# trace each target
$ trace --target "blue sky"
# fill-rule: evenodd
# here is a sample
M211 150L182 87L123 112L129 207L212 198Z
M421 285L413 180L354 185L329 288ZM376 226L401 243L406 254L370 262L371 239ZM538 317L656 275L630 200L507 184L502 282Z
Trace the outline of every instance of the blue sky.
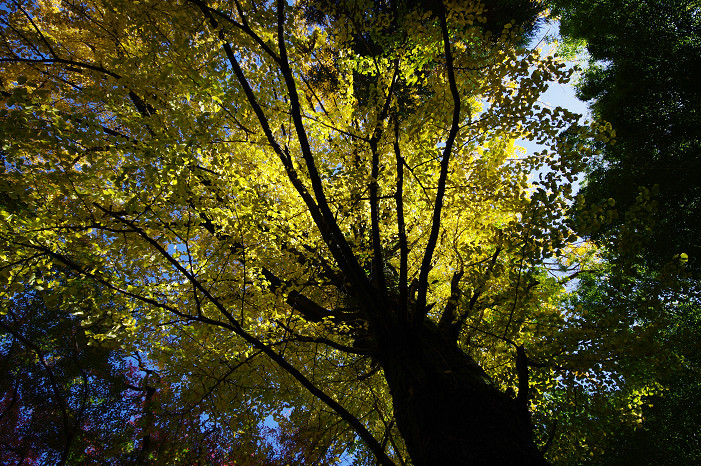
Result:
M545 93L541 96L539 100L541 104L554 108L558 106L582 115L582 122L591 119L591 115L587 104L577 98L573 80L568 84L551 83ZM529 47L534 48L541 46L543 49L543 53L548 53L557 44L548 44L549 40L554 37L560 41L559 30L559 23L556 21L548 21L542 25L537 33L529 45ZM517 144L525 149L528 154L545 149L545 147L534 142L525 140L517 140ZM576 180L574 187L576 191L578 189L580 180ZM531 174L531 179L537 178L537 173Z

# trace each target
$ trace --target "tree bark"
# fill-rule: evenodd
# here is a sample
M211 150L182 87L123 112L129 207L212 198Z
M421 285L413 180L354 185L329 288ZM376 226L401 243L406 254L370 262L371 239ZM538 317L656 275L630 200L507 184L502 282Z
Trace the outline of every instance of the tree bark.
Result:
M418 466L427 465L547 465L532 439L532 428L527 413L513 400L495 388L481 367L429 323L419 330L393 331L380 335L379 356L393 399L394 413L397 425L404 439L413 463Z

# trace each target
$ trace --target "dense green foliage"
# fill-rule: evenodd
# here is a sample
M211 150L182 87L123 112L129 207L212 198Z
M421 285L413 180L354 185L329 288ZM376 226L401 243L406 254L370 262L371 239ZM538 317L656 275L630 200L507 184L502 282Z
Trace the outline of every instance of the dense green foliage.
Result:
M677 279L680 270L653 271L609 255L593 271L580 273L576 289L568 298L572 306L582 310L583 317L575 319L590 337L580 346L578 356L585 360L601 353L608 356L597 359L590 380L581 384L577 393L578 403L564 406L557 414L562 437L569 438L553 448L559 449L566 445L575 445L574 449L552 458L556 464L595 464L606 465L635 464L694 464L701 458L698 428L701 418L697 409L701 384L701 368L698 357L699 345L698 333L701 297L695 281ZM621 262L627 263L625 272L618 268ZM640 407L630 412L631 403Z
M701 116L701 86L701 3L695 0L605 0L593 2L578 0L551 0L555 15L561 19L561 34L569 41L584 40L591 60L579 85L579 97L589 102L596 117L611 123L616 133L615 143L601 144L601 158L591 169L583 192L588 201L599 202L614 198L621 214L612 225L625 223L625 212L634 204L639 187L658 188L656 213L648 226L649 241L644 255L651 265L667 264L675 255L684 253L689 255L689 269L697 273L700 266L701 246L698 233L701 229Z
M643 395L638 420L596 417L589 422L588 437L597 445L591 464L695 464L701 460L698 405L701 375L698 356L701 291L699 277L701 186L697 181L701 175L701 87L701 5L695 1L604 1L552 0L555 15L561 17L561 31L565 40L563 49L569 51L585 48L590 58L578 84L579 97L588 101L596 117L610 122L616 133L615 141L597 143L601 156L591 162L582 192L589 203L600 206L576 215L586 226L580 233L596 240L603 249L602 261L596 273L582 275L572 299L602 326L616 333L644 336L630 342L640 346L641 354L656 354L655 359L615 358L623 376L618 385L624 391L634 386L653 388ZM587 403L597 402L597 392L586 395ZM601 221L591 223L598 210Z

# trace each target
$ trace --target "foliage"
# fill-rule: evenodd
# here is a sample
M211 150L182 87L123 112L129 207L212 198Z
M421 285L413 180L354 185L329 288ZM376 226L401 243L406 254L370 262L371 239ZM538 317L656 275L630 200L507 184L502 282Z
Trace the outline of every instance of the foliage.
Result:
M165 435L178 432L162 413L188 411L190 424L176 424L196 440L214 428L211 451L238 438L242 452L269 456L258 428L260 420L272 414L280 424L281 455L296 461L328 463L350 451L358 464L427 463L441 455L487 451L494 463L512 451L529 452L519 463L543 464L529 437L532 412L537 442L544 448L553 442L553 423L586 379L604 397L609 350L605 344L590 345L584 358L581 348L593 338L605 343L613 329L581 326L583 310L562 300L564 280L547 269L560 261L573 274L595 258L588 245L577 242L568 213L574 178L593 154L587 140L608 141L611 133L606 125L580 126L577 115L537 102L551 81L566 83L571 75L557 58L518 47L525 34L517 23L493 21L503 3L450 2L431 11L409 4L401 17L380 2L341 2L289 5L285 2L17 1L2 15L2 207L0 211L1 273L6 308L24 298L27 285L37 285L63 297L91 303L76 314L90 342L121 346L144 356L142 369L153 370L167 383L143 421ZM619 309L609 319L620 318L621 351L639 356L644 347L627 328L635 319ZM630 390L609 411L636 413L642 401ZM514 143L519 138L537 141L546 148L528 155ZM458 442L445 432L456 426L489 433L486 440L457 431ZM172 436L158 457L179 459ZM468 397L481 409L471 411Z
M88 460L96 449L111 445L110 450L99 452L104 457L119 457L117 453L129 442L133 429L128 421L133 411L133 401L121 395L120 390L124 383L117 369L110 364L111 351L86 346L86 338L76 319L51 313L46 306L47 295L39 291L27 291L10 306L3 306L0 327L2 338L2 350L0 362L4 376L0 382L2 395L1 442L2 461L7 464L44 463L64 464L68 460L79 462Z
M651 1L629 2L611 0L595 2L553 0L554 15L560 17L566 49L586 47L590 60L578 85L580 98L588 100L596 117L609 121L616 134L615 140L598 144L601 156L592 160L583 194L593 207L577 215L587 227L576 229L602 246L605 273L602 278L588 277L579 286L574 299L604 323L627 335L634 329L645 334L644 352L657 355L653 360L630 364L621 372L632 393L647 385L636 422L596 416L596 422L608 436L589 436L596 445L591 464L677 464L698 462L697 420L693 410L701 379L698 365L689 351L697 346L697 339L681 329L698 326L698 184L699 122L697 80L701 77L699 3L691 1ZM597 395L587 394L588 403ZM632 318L615 321L622 315Z
M649 227L650 240L645 256L650 265L663 265L681 253L688 254L690 271L698 273L700 247L698 240L701 194L697 180L701 174L698 155L701 150L701 115L697 106L701 96L697 82L701 81L701 28L699 2L686 0L647 0L639 1L609 0L593 2L573 0L551 0L555 15L561 17L561 32L567 42L584 43L591 59L579 85L579 97L589 102L596 117L611 123L616 134L615 140L601 145L601 157L591 167L583 193L591 202L601 202L613 197L623 213L634 203L639 187L659 188L657 211ZM625 221L622 215L612 227Z
M600 264L605 273L581 273L577 288L569 297L570 305L582 309L575 324L591 337L579 346L576 358L590 359L592 369L572 388L554 393L559 399L558 428L562 437L553 446L550 458L554 464L671 464L695 462L699 453L697 436L698 428L697 403L700 378L697 354L699 340L693 335L698 327L699 293L694 281L679 281L664 272L655 272L639 267L624 274L616 270L614 257Z
M92 300L81 300L87 294L85 289L73 298L50 291L29 289L12 302L4 302L0 322L1 339L0 365L5 376L0 383L2 414L0 418L0 456L5 464L82 464L96 462L103 464L154 463L160 459L172 464L190 464L194 461L203 461L272 464L276 455L266 438L271 434L263 425L251 427L245 441L212 418L210 406L184 403L181 397L186 389L182 375L177 380L172 374L147 365L140 354L129 355L120 347L99 345L86 336L86 330L72 314L88 313ZM206 376L197 376L197 383L206 387L210 382ZM92 328L106 325L102 322Z
M698 309L698 298L694 305L683 304L679 307L670 327L665 333L666 343L675 350L677 363L656 375L664 389L655 394L645 397L640 424L629 430L619 425L606 450L607 456L598 459L597 464L691 464L698 463L701 458L701 444L698 438L700 389L701 381L698 357L698 339L695 335L699 328Z

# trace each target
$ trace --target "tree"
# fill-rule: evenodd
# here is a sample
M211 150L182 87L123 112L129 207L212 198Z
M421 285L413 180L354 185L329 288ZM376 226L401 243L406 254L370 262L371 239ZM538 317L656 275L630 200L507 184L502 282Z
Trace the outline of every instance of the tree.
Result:
M688 269L698 275L700 245L698 239L701 194L697 180L701 174L698 158L701 148L701 116L698 105L701 95L697 83L701 78L701 23L699 17L700 2L685 0L646 0L635 2L612 0L592 2L573 0L551 0L555 15L561 19L561 34L570 42L583 41L591 59L578 86L580 98L589 102L596 117L611 123L616 134L615 141L601 144L601 156L591 167L583 193L591 202L601 202L611 198L615 199L622 214L635 203L639 187L658 188L657 211L648 227L650 239L645 255L649 264L656 267L664 264L683 253L689 257ZM610 225L614 227L625 221L625 215Z
M0 421L0 457L5 464L36 464L40 462L66 464L68 460L79 461L91 455L87 452L98 445L106 444L103 440L112 431L119 434L111 436L115 453L128 439L118 437L129 432L123 426L116 430L110 420L128 422L129 402L121 397L115 379L119 379L117 368L108 363L110 352L104 349L85 348L86 339L75 319L60 319L45 310L40 292L28 291L9 308L3 306L0 322L0 335L3 341L0 356L3 378L0 382L2 405ZM96 422L100 416L95 413L103 415L106 422ZM126 418L114 415L124 413Z
M568 295L565 306L580 310L566 325L580 329L585 338L572 341L568 356L562 359L563 364L580 368L589 366L588 370L575 369L564 377L578 378L577 382L556 387L547 394L558 410L551 415L557 420L558 432L548 458L555 464L662 464L693 463L698 456L696 400L700 373L697 359L698 339L689 331L698 325L699 296L697 284L692 280L678 280L679 270L654 271L639 265L620 271L620 262L608 251L601 248L599 261L578 274L577 287Z
M217 420L250 429L252 418L288 403L293 412L281 422L304 423L321 459L353 449L358 462L433 464L544 464L533 437L530 410L558 376L552 362L562 351L561 329L569 312L554 305L561 286L543 267L574 239L566 214L574 177L590 154L580 138L608 139L606 128L578 126L575 114L538 105L537 99L551 81L567 82L569 74L558 60L516 46L524 36L517 23L503 20L502 5L533 5L529 2L452 2L428 8L423 3L345 2L174 2L106 0L67 2L17 0L4 7L1 44L3 120L2 277L8 300L19 299L30 276L65 269L61 279L40 284L69 296L77 284L89 279L95 286L79 292L96 304L80 317L92 340L144 350L152 365L185 375L181 403L212 402ZM547 149L526 155L513 144L518 137L536 140ZM198 376L217 381L212 387L198 387ZM542 168L540 179L529 183L528 174ZM104 331L92 325L100 320L111 324ZM208 397L216 387L228 396Z
M264 439L270 434L263 428L249 429L245 443L231 441L234 435L212 418L209 406L201 404L188 404L173 396L173 384L188 382L146 363L141 354L128 355L120 348L96 344L86 335L86 329L74 315L84 314L93 303L89 300L81 300L77 288L64 296L36 285L11 302L4 301L0 321L0 363L4 376L0 383L0 457L5 464L71 464L93 462L115 464L156 463L159 459L174 463L191 463L199 461L234 462L238 464L278 464L270 443ZM104 320L91 325L93 330L109 323ZM90 287L89 281L79 286ZM198 377L199 384L206 380Z
M603 274L586 276L573 299L588 311L589 319L617 330L620 335L645 334L647 352L665 356L642 362L627 361L622 392L639 390L644 401L633 423L623 418L596 423L607 424L608 439L600 437L593 464L626 464L693 463L698 461L697 420L692 413L701 376L693 352L698 340L683 330L696 325L699 308L698 257L698 154L701 147L699 136L698 88L695 84L701 75L699 4L693 1L649 1L629 2L610 0L594 2L552 0L553 14L559 18L566 46L586 47L590 59L578 85L580 98L587 100L596 117L609 121L616 134L615 141L599 142L600 156L592 160L582 192L587 201L608 212L608 218L595 229L578 229L579 233L595 240L603 249ZM591 226L591 208L582 217ZM613 310L621 306L628 309L624 312Z
M701 420L699 414L699 405L700 370L698 358L698 339L694 334L699 324L698 294L695 300L685 303L680 303L674 313L673 324L663 332L664 342L670 355L671 368L655 373L656 381L664 388L645 397L640 422L632 429L622 425L615 426L614 434L606 446L606 455L593 462L597 464L695 464L701 459L701 443L698 437L698 427Z

